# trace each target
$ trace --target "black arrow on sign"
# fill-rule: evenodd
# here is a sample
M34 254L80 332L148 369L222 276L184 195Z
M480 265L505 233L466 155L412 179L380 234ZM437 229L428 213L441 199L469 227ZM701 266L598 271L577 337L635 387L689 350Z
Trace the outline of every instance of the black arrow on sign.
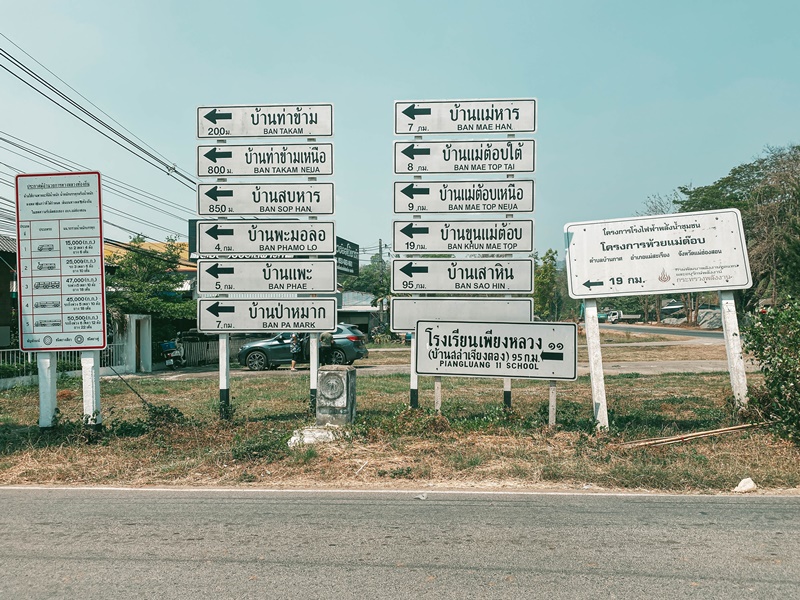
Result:
M221 197L233 197L233 190L219 190L217 186L214 186L204 194L216 201Z
M603 286L605 282L601 281L594 281L588 280L582 284L584 285L584 286L590 289L593 287L598 286Z
M407 276L413 278L414 273L428 273L428 266L420 267L414 267L412 262L409 262L399 270Z
M409 146L402 150L402 153L414 161L416 155L430 155L430 148L415 148L414 144L409 145Z
M220 267L218 263L214 264L205 271L218 280L220 274L234 274L234 267Z
M212 237L216 240L218 240L220 236L230 236L234 235L234 229L224 229L215 224L210 229L206 230L206 234Z
M216 108L205 115L204 114L204 118L215 124L216 124L218 120L232 120L232 113L226 113L218 112Z
M413 223L410 223L400 230L400 231L408 237L412 238L416 234L425 234L429 233L429 227L414 227Z
M542 352L541 357L542 360L563 361L564 357L564 354L559 352Z
M401 112L414 121L416 116L427 115L431 114L431 108L416 108L416 104L412 104Z
M413 199L415 195L429 195L429 188L415 187L414 184L411 184L401 190L401 192L411 199Z
M216 164L218 158L222 159L223 158L232 158L232 151L220 151L215 147L208 151L204 156Z
M221 313L235 313L235 306L221 306L219 302L215 302L215 303L208 307L206 310L218 318Z

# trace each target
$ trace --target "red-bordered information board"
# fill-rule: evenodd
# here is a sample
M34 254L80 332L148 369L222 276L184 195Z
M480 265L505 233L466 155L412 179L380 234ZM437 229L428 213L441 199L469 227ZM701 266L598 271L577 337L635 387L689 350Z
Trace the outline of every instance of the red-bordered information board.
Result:
M23 351L87 350L103 349L106 345L106 318L100 174L96 172L18 175L16 179L17 237L17 275L19 307L20 347Z

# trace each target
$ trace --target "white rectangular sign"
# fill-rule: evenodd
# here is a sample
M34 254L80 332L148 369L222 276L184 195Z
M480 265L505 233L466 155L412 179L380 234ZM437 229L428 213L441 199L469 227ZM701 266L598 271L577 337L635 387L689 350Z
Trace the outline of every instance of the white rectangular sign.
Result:
M336 261L332 259L328 260L252 260L230 259L228 260L198 260L197 267L198 292L215 294L259 292L284 292L299 293L336 292Z
M392 292L447 293L528 293L533 291L533 259L471 259L465 260L443 259L392 260Z
M497 173L529 173L535 171L535 140L511 140L404 142L394 142L394 157L395 173L409 175L439 173L471 175Z
M518 323L492 322L478 323L454 321L418 321L416 329L416 372L422 375L437 375L524 378L555 380L575 380L577 376L577 326L573 323Z
M279 217L291 215L329 215L334 213L334 184L330 182L298 183L280 182L282 183L260 183L256 184L242 183L198 184L198 215L203 216L246 216Z
M393 221L393 251L410 254L416 253L447 252L459 253L463 252L498 253L521 252L533 252L534 220L506 220L436 221Z
M570 223L565 226L569 295L574 298L584 298L673 293L712 290L728 290L750 288L752 281L740 212L735 209L720 210L594 222Z
M333 255L336 251L336 239L333 222L312 221L308 222L290 221L222 220L218 221L197 221L197 250L200 255L220 256L265 254L272 255Z
M100 173L96 172L18 175L16 179L17 235L17 286L19 297L20 348L24 351L87 350L106 348L106 318Z
M413 135L459 133L508 133L525 132L534 133L536 129L536 99L497 99L493 100L400 101L395 101L395 134Z
M276 331L287 330L299 332L312 332L333 331L336 327L336 298L314 298L310 299L198 299L198 330L209 333Z
M534 180L517 180L511 181L495 180L451 181L394 182L394 213L447 213L451 214L496 213L511 213L532 212L534 208Z
M294 176L316 176L333 174L333 147L332 143L280 144L226 145L198 146L197 153L198 177Z
M488 319L506 322L527 323L533 321L533 300L529 298L484 298L478 299L456 298L429 298L397 297L391 299L391 330L397 332L413 331L418 320L445 321L455 319L462 321L484 322Z
M212 106L198 107L197 112L197 137L219 139L243 137L316 137L333 135L333 104L305 104L303 105L256 105Z

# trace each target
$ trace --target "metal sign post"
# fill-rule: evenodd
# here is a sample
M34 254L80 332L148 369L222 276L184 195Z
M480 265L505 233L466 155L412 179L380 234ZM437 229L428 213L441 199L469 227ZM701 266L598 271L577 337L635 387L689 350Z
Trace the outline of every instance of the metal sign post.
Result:
M736 408L741 410L747 403L747 381L740 335L733 292L729 291L720 291L720 305L730 379Z

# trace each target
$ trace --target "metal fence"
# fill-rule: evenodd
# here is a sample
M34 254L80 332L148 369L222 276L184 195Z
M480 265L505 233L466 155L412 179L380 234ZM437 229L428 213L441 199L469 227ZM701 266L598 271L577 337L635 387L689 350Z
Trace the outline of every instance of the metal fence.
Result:
M33 375L37 373L37 361L35 352L26 352L16 349L5 349L0 351L0 379L14 377ZM100 367L120 367L125 365L126 361L125 345L121 343L116 344L109 344L104 350L100 351ZM56 351L58 371L81 371L81 351Z
M211 341L183 342L184 356L187 366L194 366L210 364L219 362L219 343L216 339ZM236 359L240 347L247 340L232 338L229 342L229 355L230 359Z

